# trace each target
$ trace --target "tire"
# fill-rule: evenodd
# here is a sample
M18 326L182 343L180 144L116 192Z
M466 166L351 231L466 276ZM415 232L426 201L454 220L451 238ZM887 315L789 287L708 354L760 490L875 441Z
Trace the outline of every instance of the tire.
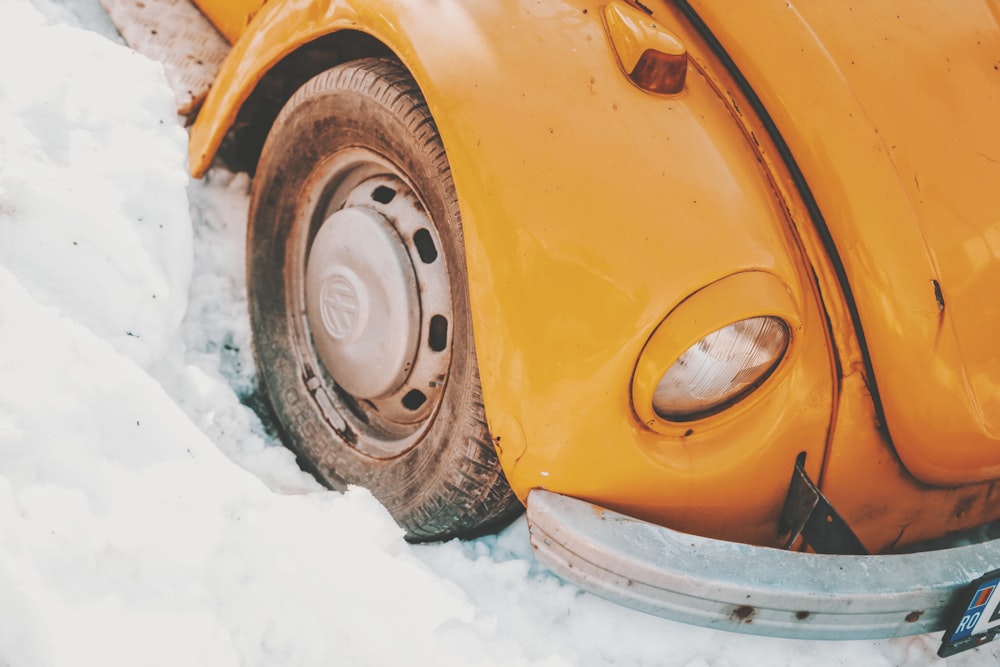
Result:
M368 59L344 63L309 80L286 104L267 137L253 184L248 232L248 288L255 357L262 380L290 446L324 483L341 491L349 485L365 486L380 500L413 541L482 534L507 522L522 509L503 475L486 425L471 327L463 240L458 204L442 142L414 80L393 61Z

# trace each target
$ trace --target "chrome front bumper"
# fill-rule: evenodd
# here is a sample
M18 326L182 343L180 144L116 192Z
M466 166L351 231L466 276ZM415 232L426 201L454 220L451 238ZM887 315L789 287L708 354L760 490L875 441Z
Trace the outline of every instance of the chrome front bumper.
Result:
M818 555L722 541L682 533L641 521L576 499L536 489L528 495L527 512L532 544L540 561L563 578L588 591L630 607L673 620L723 630L778 637L809 639L858 639L894 637L944 630L956 594L978 577L1000 566L1000 540L950 549L909 554L877 556Z

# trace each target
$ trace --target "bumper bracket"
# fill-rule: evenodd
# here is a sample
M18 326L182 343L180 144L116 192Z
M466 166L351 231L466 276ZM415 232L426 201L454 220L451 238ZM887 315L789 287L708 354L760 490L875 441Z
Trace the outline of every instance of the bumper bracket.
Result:
M787 535L785 547L790 548L801 534L805 543L817 553L867 555L868 552L862 542L809 477L804 467L805 456L803 452L797 459L782 514L779 527L780 534Z

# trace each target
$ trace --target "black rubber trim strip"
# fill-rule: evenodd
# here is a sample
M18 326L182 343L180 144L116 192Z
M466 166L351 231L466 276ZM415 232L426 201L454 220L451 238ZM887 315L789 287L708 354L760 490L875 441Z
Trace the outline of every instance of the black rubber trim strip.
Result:
M889 436L875 376L856 302L842 261L827 224L795 159L765 107L719 41L686 0L672 0L706 42L733 78L767 131L789 171L797 189L802 197L814 225L822 241L839 282L858 338L867 377L867 386L871 395L879 427Z

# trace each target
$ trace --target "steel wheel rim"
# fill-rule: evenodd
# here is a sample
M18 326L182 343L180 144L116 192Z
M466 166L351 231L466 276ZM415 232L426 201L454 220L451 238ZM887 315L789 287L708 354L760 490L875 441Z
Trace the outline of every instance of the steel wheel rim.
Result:
M367 149L350 148L330 156L314 169L301 192L291 230L286 270L289 322L304 371L303 382L324 419L342 439L363 454L376 458L398 457L418 444L431 426L440 407L451 363L454 319L449 268L439 232L416 188L391 161ZM382 344L369 345L374 338Z

